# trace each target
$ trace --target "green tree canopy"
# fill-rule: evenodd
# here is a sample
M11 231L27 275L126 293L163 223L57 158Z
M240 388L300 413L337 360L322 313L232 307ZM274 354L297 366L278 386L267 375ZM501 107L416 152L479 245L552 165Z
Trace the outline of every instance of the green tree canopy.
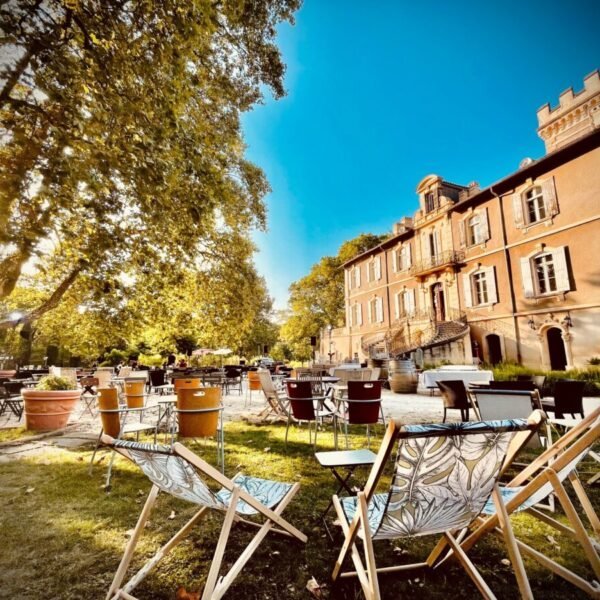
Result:
M3 30L0 73L0 299L10 296L21 279L24 267L33 264L54 286L26 316L30 322L56 306L77 280L94 303L112 296L111 305L122 309L126 299L123 277L160 289L179 277L203 278L203 274L231 273L230 248L238 246L246 251L242 271L253 248L246 242L249 229L265 225L263 198L269 187L261 170L245 159L239 115L262 100L263 89L282 97L284 67L275 40L277 23L292 20L300 0L203 0L147 2L105 2L98 0L9 0L0 7L0 24ZM0 327L14 325L13 321L0 318Z
M290 311L286 320L281 329L281 339L289 345L298 359L307 360L312 355L309 341L311 336L318 336L322 328L329 324L335 327L342 326L345 320L344 297L344 272L342 265L355 256L381 243L388 236L384 235L362 234L357 237L342 244L336 256L323 258L313 266L308 275L290 285Z

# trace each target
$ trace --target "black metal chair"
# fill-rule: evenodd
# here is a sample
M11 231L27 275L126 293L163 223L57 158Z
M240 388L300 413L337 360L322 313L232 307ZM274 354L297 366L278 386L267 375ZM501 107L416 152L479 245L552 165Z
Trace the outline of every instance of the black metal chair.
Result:
M242 388L242 373L241 369L237 368L229 368L225 367L225 376L223 384L225 389L225 393L228 394L230 389L237 389L240 395L243 393Z
M447 412L448 409L455 409L461 411L461 417L462 421L469 421L469 411L471 404L463 380L445 380L443 381L436 381L437 385L441 392L444 406L444 411L443 422L446 422Z
M560 380L555 382L554 391L554 400L547 400L542 402L542 407L545 411L554 413L556 419L563 419L565 413L571 414L572 418L575 418L575 414L579 414L583 418L585 417L582 403L583 397L583 392L585 385L585 381L567 380Z
M4 414L5 411L8 407L19 420L21 418L23 411L23 400L21 395L21 391L24 387L23 382L13 381L7 381L3 384L4 390L4 398L0 410L0 416Z
M536 388L535 383L530 379L526 380L510 381L496 381L490 382L490 389L502 390L521 391L534 391Z

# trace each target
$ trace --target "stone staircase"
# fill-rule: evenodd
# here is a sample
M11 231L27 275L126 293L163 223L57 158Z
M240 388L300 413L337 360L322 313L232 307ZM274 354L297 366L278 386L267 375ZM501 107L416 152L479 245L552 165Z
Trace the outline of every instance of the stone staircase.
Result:
M413 334L408 340L407 333L407 328L403 327L392 333L388 342L389 353L390 357L397 357L414 351L420 348L424 350L450 343L460 339L469 333L469 327L463 315L453 315L453 319L448 321L443 321L437 322L433 320L424 328L418 331L416 336Z

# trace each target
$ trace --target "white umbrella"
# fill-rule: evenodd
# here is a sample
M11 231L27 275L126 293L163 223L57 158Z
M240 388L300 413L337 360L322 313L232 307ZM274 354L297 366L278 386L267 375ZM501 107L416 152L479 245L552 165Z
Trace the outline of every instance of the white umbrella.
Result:
M215 352L211 349L205 348L201 348L194 350L192 353L193 356L202 356L214 353Z
M232 353L233 352L231 349L225 348L221 348L213 352L214 355L222 356L226 356Z
M232 353L232 350L228 348L221 348L213 352L213 354L221 357L221 367L222 365L222 357L228 355Z

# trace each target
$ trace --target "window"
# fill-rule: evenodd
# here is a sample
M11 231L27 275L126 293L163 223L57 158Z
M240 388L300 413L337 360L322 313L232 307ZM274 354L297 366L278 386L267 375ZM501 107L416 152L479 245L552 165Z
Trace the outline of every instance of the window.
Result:
M403 271L408 269L411 265L411 248L410 244L405 244L394 250L393 257L393 267L395 272Z
M487 209L483 208L476 211L471 215L459 221L459 227L460 243L461 247L472 246L485 243L490 237Z
M369 282L372 282L381 279L381 257L377 256L370 261L367 265L367 278Z
M559 213L556 191L553 178L549 178L513 196L513 207L515 226L518 228L525 228L547 220Z
M534 259L535 274L537 289L540 294L545 294L558 291L553 257L552 254L546 254Z
M372 261L368 263L367 276L368 281L371 282L375 280L375 265L374 261Z
M383 302L381 298L375 297L370 301L368 306L369 310L369 322L372 323L383 322Z
M544 198L541 186L536 186L525 192L525 203L527 222L530 224L538 222L546 219L546 209L544 201Z
M438 234L434 231L428 235L428 240L429 254L431 258L435 258L440 252L439 243L439 239Z
M362 325L362 304L357 303L351 306L351 325L358 326Z
M524 295L529 298L570 291L571 287L568 265L566 255L566 246L556 248L545 248L541 251L521 258L521 271Z
M488 303L488 290L487 283L486 274L482 272L483 273L476 273L473 277L473 282L474 296L475 304L479 305Z
M433 192L432 192L425 194L425 212L428 213L432 211L437 208L437 194Z
M396 319L413 316L415 313L415 289L401 291L395 294L395 313Z
M350 271L350 288L356 288L360 287L360 267L356 266Z
M498 298L495 275L495 267L485 267L479 266L477 269L462 276L463 281L464 297L466 307L483 306L489 306L498 302Z

